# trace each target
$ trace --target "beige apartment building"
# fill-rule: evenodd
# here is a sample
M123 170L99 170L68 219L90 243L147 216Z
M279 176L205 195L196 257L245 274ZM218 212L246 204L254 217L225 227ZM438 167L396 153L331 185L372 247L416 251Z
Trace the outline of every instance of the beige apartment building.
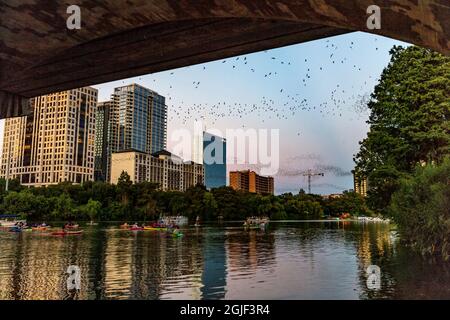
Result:
M23 184L29 186L44 186L67 181L75 183L80 183L93 180L94 174L94 150L95 128L95 116L97 105L97 89L88 87L50 94L34 98L30 101L34 113L24 117L6 119L4 133L3 150L0 171L0 176L4 178L17 178Z
M127 173L130 177L131 181L138 183L146 181L151 182L158 183L161 190L165 191L170 190L185 191L190 187L199 184L204 185L204 169L203 165L192 162L183 162L182 159L164 150L151 154L141 152L134 150L126 150L124 151L116 152L112 154L111 165L111 183L117 184L119 178L123 171Z

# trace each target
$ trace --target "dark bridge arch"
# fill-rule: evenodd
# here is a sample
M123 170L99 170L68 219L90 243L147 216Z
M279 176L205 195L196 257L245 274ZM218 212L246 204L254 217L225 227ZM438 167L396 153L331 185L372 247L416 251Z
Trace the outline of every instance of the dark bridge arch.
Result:
M161 0L157 1L137 0L103 0L54 1L30 0L25 2L14 0L1 0L0 12L0 118L22 115L27 112L25 98L63 90L115 80L233 56L322 38L354 31L370 32L427 47L446 54L450 54L450 3L446 0L220 0ZM70 31L66 28L67 6L77 4L81 9L82 29ZM381 8L381 30L371 30L367 28L367 7L374 4Z

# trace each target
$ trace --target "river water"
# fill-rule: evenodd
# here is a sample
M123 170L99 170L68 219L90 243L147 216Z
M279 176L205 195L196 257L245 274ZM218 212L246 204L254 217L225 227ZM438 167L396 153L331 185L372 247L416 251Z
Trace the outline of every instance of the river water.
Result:
M386 223L330 222L271 222L267 231L256 230L244 231L240 223L229 223L184 229L184 237L176 238L161 232L120 230L117 224L105 224L84 227L84 234L80 236L57 237L35 232L17 234L0 232L0 299L431 299L450 298L450 262L424 260L401 245L395 231ZM67 290L67 268L71 265L79 266L81 273L81 290L76 293ZM379 288L368 286L366 269L370 265L377 265L381 271Z

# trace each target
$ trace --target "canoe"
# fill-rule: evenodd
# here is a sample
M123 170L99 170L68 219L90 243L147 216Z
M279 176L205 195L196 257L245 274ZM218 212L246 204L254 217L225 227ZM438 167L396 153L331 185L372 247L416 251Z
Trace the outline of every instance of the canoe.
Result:
M79 235L83 233L83 231L81 230L77 231L64 231L52 232L51 235L57 236L74 235Z

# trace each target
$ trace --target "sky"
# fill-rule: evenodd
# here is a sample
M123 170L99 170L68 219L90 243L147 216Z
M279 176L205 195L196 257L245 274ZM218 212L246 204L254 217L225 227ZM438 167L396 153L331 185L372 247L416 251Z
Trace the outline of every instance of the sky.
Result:
M168 151L173 150L177 142L172 139L174 133L183 128L193 133L194 121L201 121L207 130L219 130L225 134L227 129L279 129L279 169L274 177L276 194L287 192L297 193L301 188L307 190L307 179L302 175L308 169L325 174L312 179L312 192L320 194L338 193L353 188L353 179L350 172L354 167L353 156L358 150L360 141L366 136L368 129L366 122L368 115L365 103L390 59L389 50L395 45L410 45L399 41L365 33L358 32L216 61L107 83L93 86L99 90L99 101L108 100L115 87L136 83L153 90L166 97L168 108ZM228 170L244 169L248 168L259 171L261 164L234 164L235 158L227 158ZM4 120L0 124L0 137L3 138Z

